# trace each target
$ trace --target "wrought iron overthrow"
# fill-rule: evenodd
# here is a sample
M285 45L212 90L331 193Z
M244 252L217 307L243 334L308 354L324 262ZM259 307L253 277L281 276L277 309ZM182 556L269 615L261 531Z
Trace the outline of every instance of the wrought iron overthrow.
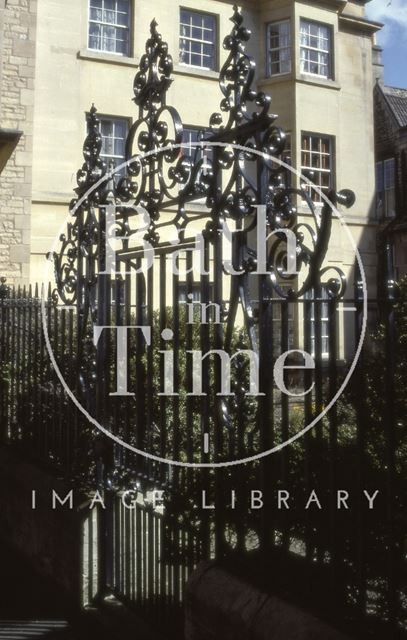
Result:
M109 342L104 336L96 352L90 336L94 322L106 325L113 314L119 324L152 324L157 313L161 332L171 321L178 332L182 316L179 299L192 299L194 286L199 288L201 302L218 304L221 322L214 324L213 331L203 326L198 340L203 353L216 349L232 350L240 305L249 346L260 353L260 376L263 389L270 385L269 363L271 355L268 335L272 329L272 300L276 298L288 302L302 299L307 292L321 293L322 287L332 301L342 298L346 289L345 277L339 268L325 265L334 212L328 203L318 210L303 179L295 189L287 178L289 170L281 160L286 141L285 132L276 125L277 116L271 113L271 98L255 88L255 61L244 51L251 32L244 26L241 12L234 7L232 32L223 40L228 56L221 70L219 82L222 95L219 112L214 113L193 154L183 144L183 125L178 111L166 103L174 64L154 20L151 24L151 32L134 81L134 99L139 115L129 132L126 144L126 176L116 181L101 157L101 139L96 109L93 105L88 116L88 134L84 146L85 162L77 177L78 185L71 209L74 219L61 239L61 251L54 255L57 286L62 301L78 305L78 358L83 360L81 386L88 397L94 395L95 368L104 367L103 380L109 380ZM137 342L135 367L138 373L136 385L136 434L132 436L135 443L167 454L165 413L169 402L161 400L159 414L152 398L159 372L155 371L153 348L148 356ZM202 407L201 432L222 432L233 423L233 410L229 401L216 399L211 419ZM106 273L106 206L115 205L115 224L117 231L116 276ZM263 205L266 213L265 235L274 234L268 243L265 272L257 273L258 257L253 237L257 230ZM208 271L194 281L191 250L195 243L197 225L202 233L204 260ZM178 250L186 266L185 281L173 276L168 286L168 261ZM175 460L182 449L191 452L196 445L188 434L170 444ZM157 264L147 273L140 273L146 244L155 251ZM233 273L225 287L225 228L233 235L228 261ZM288 273L289 246L287 231L295 238L296 274ZM258 429L267 431L266 422L272 408L259 401ZM349 206L354 202L352 192L329 193L331 200ZM171 407L171 420L178 429L181 410L175 399ZM185 420L191 423L197 407L187 398ZM308 213L300 221L295 203L300 200L308 205ZM99 396L92 400L100 416L107 411ZM186 348L191 349L195 338L192 329L186 331ZM148 225L143 229L141 211L148 212ZM219 458L223 445L221 436L215 447ZM156 344L166 348L162 335L156 337ZM137 273L134 286L129 279L129 273ZM159 284L157 288L153 271L157 267ZM204 378L208 379L209 368L204 366ZM215 379L219 382L219 369L215 366ZM131 431L129 423L120 433ZM159 307L155 297L159 287ZM202 459L209 460L207 450ZM177 340L176 357L180 354Z
M106 204L109 192L118 204L132 201L132 208L118 212L117 220L123 232L124 242L134 234L129 221L137 215L134 208L141 204L149 213L150 224L145 238L155 245L159 243L162 232L174 226L182 238L192 219L211 218L211 230L219 229L223 217L235 220L244 244L249 249L248 234L256 227L256 205L267 205L268 232L291 228L297 236L297 264L308 271L300 287L281 287L283 280L293 281L293 277L284 277L283 266L286 255L286 235L277 235L268 255L268 265L271 275L271 285L280 296L300 296L310 289L319 287L327 273L322 267L329 241L332 219L331 206L325 205L320 216L307 190L288 188L285 178L287 170L273 160L282 156L286 140L284 131L274 124L278 116L270 113L271 97L254 89L255 61L244 52L251 32L244 26L241 12L235 6L232 32L224 39L224 48L230 53L220 73L220 88L223 95L219 112L212 115L208 132L203 139L203 145L213 146L213 158L191 157L178 149L183 139L183 126L177 109L166 104L166 94L171 83L172 59L154 21L151 25L151 34L134 81L134 101L139 108L139 116L129 132L126 146L127 174L116 186L107 178L95 191L91 188L107 174L107 167L100 155L102 143L96 109L92 106L88 119L88 134L84 146L85 163L77 175L77 199L72 202L75 220L68 225L67 234L61 237L61 251L54 255L58 289L63 301L72 303L77 297L77 287L84 288L94 281L96 275L101 226L94 208ZM294 196L300 196L307 204L314 223L298 223ZM250 250L236 256L236 270L255 270L256 255ZM336 268L335 281L329 280L330 296L342 296L344 292L344 277ZM187 211L188 202L204 197L208 210L203 214L193 215ZM338 199L347 206L353 204L351 192L330 193L334 204ZM162 212L174 210L173 215L162 220ZM86 193L86 198L77 206Z

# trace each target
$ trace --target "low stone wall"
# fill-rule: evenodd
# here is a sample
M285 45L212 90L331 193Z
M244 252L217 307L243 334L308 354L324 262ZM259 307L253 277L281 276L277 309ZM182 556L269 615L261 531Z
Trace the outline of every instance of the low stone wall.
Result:
M275 596L265 593L227 571L213 562L202 562L192 575L188 584L186 600L186 619L185 636L186 640L269 640L350 640L313 616Z
M82 571L81 558L82 524L88 510L76 506L70 511L68 504L52 509L52 492L53 488L62 498L70 490L63 483L32 464L24 461L8 448L0 447L0 538L24 555L30 565L42 575L48 578L60 589L72 606L76 608L80 603L82 595ZM32 489L37 491L36 509L32 509Z

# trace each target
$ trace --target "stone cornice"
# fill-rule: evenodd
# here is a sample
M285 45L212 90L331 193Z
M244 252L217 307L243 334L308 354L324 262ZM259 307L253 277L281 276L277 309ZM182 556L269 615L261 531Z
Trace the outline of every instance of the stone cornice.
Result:
M344 13L339 16L339 22L340 26L343 26L356 31L363 32L369 35L372 35L377 32L383 27L382 23L377 22Z

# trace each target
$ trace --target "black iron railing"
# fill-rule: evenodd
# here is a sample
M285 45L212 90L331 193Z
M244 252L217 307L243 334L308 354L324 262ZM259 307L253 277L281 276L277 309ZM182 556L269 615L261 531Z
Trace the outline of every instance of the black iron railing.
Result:
M145 465L138 456L123 456L119 446L111 448L72 405L49 363L41 323L41 298L38 290L18 290L1 297L1 408L2 440L39 463L53 469L91 494L100 487L107 509L97 509L89 516L84 547L85 603L112 593L164 628L181 624L183 591L187 577L200 558L248 557L255 563L260 553L262 567L282 566L292 581L292 596L312 605L307 594L299 588L306 576L315 583L325 608L322 614L338 625L377 637L394 632L403 637L405 620L405 521L403 517L405 486L404 432L400 404L400 366L394 344L397 321L392 302L382 306L383 336L369 339L348 391L323 421L294 444L260 462L229 470L172 469ZM343 375L338 323L326 309L326 300L307 298L301 302L306 344L317 350L313 392L300 402L275 397L273 412L273 437L284 438L294 429L293 418L314 415L329 399L332 382ZM45 296L46 317L54 351L66 364L65 377L75 382L76 323L73 311L56 306L49 289ZM291 315L288 302L281 300L269 302L275 307L268 333L278 340L289 342ZM249 433L255 440L256 422L248 425L251 413L247 406L243 421L237 418L230 446ZM354 311L356 333L361 324L362 302L358 298L346 302ZM349 510L337 510L337 490L349 492ZM262 491L263 509L250 509L250 491ZM280 571L270 587L291 592ZM288 492L290 509L278 509L278 491ZM314 489L323 508L304 506ZM154 490L164 491L155 509L149 492ZM379 489L373 510L369 510L365 490L371 496ZM123 492L131 489L129 509L122 504ZM335 358L321 351L326 337L329 350L334 348ZM203 490L206 504L216 504L216 511L202 509ZM173 453L173 444L168 436L168 451L160 444L165 455ZM235 509L231 509L232 491L237 495ZM376 397L383 379L383 399ZM371 304L371 319L374 324L375 305ZM185 406L179 415L189 416ZM179 383L187 384L187 375Z

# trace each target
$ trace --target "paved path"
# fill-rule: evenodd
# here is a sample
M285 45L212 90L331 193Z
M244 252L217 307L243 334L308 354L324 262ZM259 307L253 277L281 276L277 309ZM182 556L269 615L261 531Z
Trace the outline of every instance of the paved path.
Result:
M152 632L147 625L137 618L119 614L112 617L111 613L98 610L92 614L78 618L74 627L69 621L69 614L64 599L51 583L47 582L28 566L25 560L0 542L0 640L132 640L136 637L140 640L163 640L162 637Z
M26 563L14 552L1 545L0 552L0 575L1 579L0 594L0 640L82 640L72 629L67 619L67 612L63 601L52 586L48 584L33 571L29 569Z

